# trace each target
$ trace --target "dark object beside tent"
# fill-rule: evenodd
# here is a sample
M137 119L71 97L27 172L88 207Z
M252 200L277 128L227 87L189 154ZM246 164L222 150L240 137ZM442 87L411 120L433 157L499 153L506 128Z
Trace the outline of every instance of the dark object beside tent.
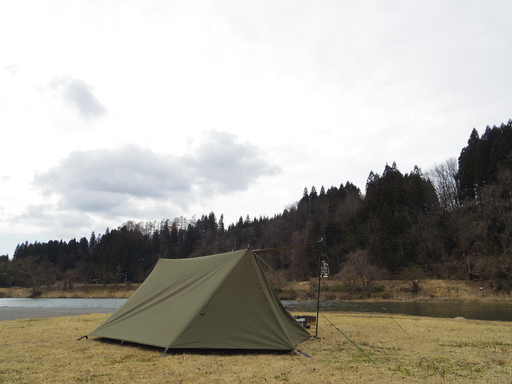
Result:
M297 344L305 340L311 336L286 310L269 284L257 260L256 251L244 250L190 259L160 259L147 279L117 311L89 335L166 348L179 349L185 348L202 349L294 350Z

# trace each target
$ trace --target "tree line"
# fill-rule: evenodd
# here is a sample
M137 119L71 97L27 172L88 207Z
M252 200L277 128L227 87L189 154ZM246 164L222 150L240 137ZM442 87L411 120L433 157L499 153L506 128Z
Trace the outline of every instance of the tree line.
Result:
M179 218L157 222L127 222L115 229L108 229L102 234L93 233L87 238L18 244L11 262L7 257L0 257L0 286L13 284L39 286L61 280L69 289L76 283L92 283L115 284L128 281L138 283L143 282L159 258L185 258L218 253L249 247L256 249L311 243L323 239L323 248L312 245L266 256L265 262L289 280L309 279L318 273L319 253L323 253L329 262L331 274L344 273L361 265L388 277L420 275L441 278L467 278L468 274L495 280L498 288L510 290L512 266L512 119L506 124L486 128L481 137L474 128L458 159L449 159L425 173L417 166L408 173L402 173L395 163L385 166L382 174L370 172L364 192L350 182L327 188L305 188L299 200L272 217L242 218L226 227L223 216L218 217L212 212L197 219Z

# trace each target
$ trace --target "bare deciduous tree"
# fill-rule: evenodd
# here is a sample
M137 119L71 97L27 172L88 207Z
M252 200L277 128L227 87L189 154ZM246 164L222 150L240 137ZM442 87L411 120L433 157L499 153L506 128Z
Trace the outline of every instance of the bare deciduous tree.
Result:
M19 279L23 281L32 288L32 297L36 297L42 295L41 286L47 284L53 284L56 280L56 269L52 264L45 260L40 260L34 256L29 256L22 259L16 260L14 268Z
M408 280L412 283L412 293L415 295L419 293L421 289L420 285L420 280L424 278L425 276L423 269L416 265L414 265L403 269L401 273L401 277Z
M457 199L458 192L457 181L456 177L458 170L457 160L455 158L451 158L440 164L434 164L432 169L426 174L434 186L441 206L446 210L451 211L459 206L458 197Z
M372 263L369 253L366 251L361 250L351 253L348 257L346 262L344 265L340 274L341 279L346 281L351 284L354 288L362 291L365 295L369 295L371 293L373 282L383 277L383 270Z

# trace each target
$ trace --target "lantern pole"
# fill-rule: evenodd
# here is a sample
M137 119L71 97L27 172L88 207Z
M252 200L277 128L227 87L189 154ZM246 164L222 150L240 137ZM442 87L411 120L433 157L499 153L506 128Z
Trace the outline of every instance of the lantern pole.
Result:
M319 314L319 312L320 294L321 286L321 282L322 270L321 261L322 255L320 252L319 261L319 266L318 281L317 298L317 302L316 321L316 327L315 336L318 337Z

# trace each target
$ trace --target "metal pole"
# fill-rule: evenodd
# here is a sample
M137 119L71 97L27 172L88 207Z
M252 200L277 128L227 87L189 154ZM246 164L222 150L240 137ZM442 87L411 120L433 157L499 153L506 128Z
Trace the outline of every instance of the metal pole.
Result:
M316 325L316 327L315 336L318 337L318 333L319 313L320 294L321 286L321 273L322 275L321 266L321 259L322 255L320 252L319 260L319 264L318 268L319 268L318 276L317 305Z

